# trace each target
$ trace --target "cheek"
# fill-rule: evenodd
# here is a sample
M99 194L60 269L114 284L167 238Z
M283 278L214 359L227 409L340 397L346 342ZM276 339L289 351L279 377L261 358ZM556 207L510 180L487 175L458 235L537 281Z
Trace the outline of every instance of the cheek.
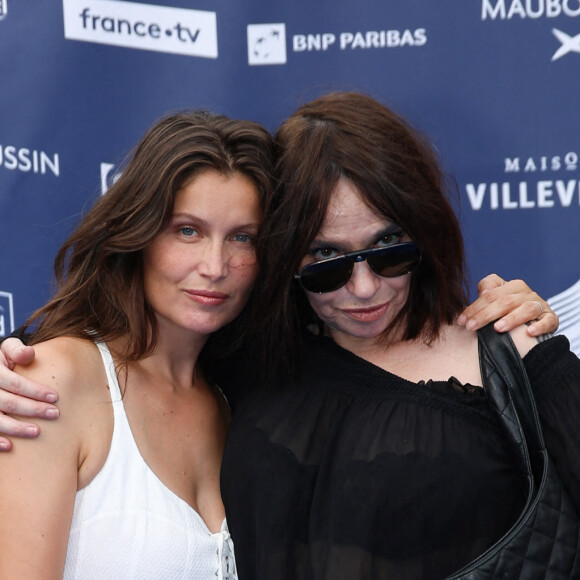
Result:
M143 273L145 289L150 290L161 289L164 285L178 282L185 277L190 266L191 258L186 252L180 252L173 248L167 248L167 245L159 242L151 244L144 252L143 257Z
M246 253L235 254L231 257L228 262L230 268L237 269L246 270L252 272L257 272L257 260L255 254L250 252Z
M319 318L323 319L331 315L331 313L342 305L348 303L350 296L341 297L340 292L344 289L340 289L335 292L320 294L305 292L307 298L310 305ZM398 278L382 278L381 283L382 288L377 294L377 300L384 298L388 298L397 304L403 305L407 299L410 286L410 276L406 275Z
M239 252L235 253L229 258L228 263L230 270L234 275L238 275L240 279L254 281L258 272L258 262L254 251L246 251L244 252Z
M310 293L306 293L306 296L311 307L317 316L323 320L324 320L325 316L328 316L333 309L334 298L330 296L335 293L320 294Z
M246 259L241 259L234 262L230 262L230 275L235 279L237 287L245 294L249 294L252 288L258 273L258 265L256 259L248 258Z
M410 275L405 275L398 278L385 279L392 290L398 294L402 298L406 298L408 294L410 287L410 283L411 279Z
M146 294L150 286L154 285L155 281L158 277L158 274L156 264L159 264L155 249L152 247L148 247L150 248L146 248L143 254L143 277Z

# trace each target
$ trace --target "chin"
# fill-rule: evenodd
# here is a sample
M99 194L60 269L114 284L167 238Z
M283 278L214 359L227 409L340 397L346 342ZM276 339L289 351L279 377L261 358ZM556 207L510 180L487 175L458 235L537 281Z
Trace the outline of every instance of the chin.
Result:
M214 333L222 329L233 321L236 317L229 317L226 319L221 319L217 321L213 320L207 321L206 322L197 320L192 322L190 329L195 332L209 335Z
M356 328L334 327L330 327L332 332L336 332L348 337L351 337L357 339L374 339L378 337L383 333L387 326L388 325L382 325L365 328Z

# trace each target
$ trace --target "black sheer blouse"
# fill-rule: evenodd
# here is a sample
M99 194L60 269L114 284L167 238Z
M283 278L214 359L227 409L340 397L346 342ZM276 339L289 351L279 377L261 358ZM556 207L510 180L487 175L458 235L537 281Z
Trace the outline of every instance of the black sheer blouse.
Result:
M502 430L483 389L460 384L452 378L446 382L411 383L383 370L346 351L327 338L311 336L304 347L301 385L289 383L241 396L250 391L240 371L225 385L234 397L233 416L222 467L222 493L241 580L439 579L451 574L485 550L507 531L523 507L526 486L503 440ZM580 506L580 360L569 351L567 339L558 337L537 345L524 360L535 390L549 448Z

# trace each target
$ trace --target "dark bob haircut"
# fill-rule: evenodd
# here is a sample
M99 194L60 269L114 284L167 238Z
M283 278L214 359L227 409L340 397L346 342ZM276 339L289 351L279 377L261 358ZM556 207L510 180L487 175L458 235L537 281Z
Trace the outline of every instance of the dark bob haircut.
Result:
M452 322L467 304L463 241L458 221L448 198L443 175L431 145L401 117L374 99L358 93L340 92L326 95L302 106L281 126L275 137L278 153L276 167L277 189L266 214L262 242L258 248L261 267L259 309L266 309L255 338L260 343L265 362L272 359L272 347L282 346L278 362L269 366L292 370L297 361L300 337L315 317L302 290L293 278L322 225L332 193L341 178L349 180L369 206L401 227L418 246L422 254L421 264L413 271L407 303L381 337L385 342L395 329L401 329L404 340L421 337L429 342L438 336L441 326Z

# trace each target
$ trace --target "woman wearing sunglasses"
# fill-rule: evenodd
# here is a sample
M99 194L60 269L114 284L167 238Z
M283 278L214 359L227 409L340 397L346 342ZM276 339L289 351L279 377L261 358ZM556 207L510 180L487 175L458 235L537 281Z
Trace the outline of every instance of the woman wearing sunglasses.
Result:
M464 383L478 385L477 373L467 360L473 353L473 334L451 323L465 307L461 275L453 273L462 252L455 221L439 189L438 171L427 150L405 151L416 140L389 111L359 95L339 95L316 101L291 117L277 134L281 151L277 170L286 187L281 187L267 212L269 218L257 252L264 263L253 327L247 334L242 355L216 365L213 372L231 402L234 421L223 466L222 491L235 526L236 560L240 561L240 578L257 579L435 577L429 573L454 568L471 550L456 548L452 537L435 566L417 534L432 528L425 506L442 507L442 516L453 520L455 505L446 505L443 498L456 492L447 478L453 470L456 447L461 443L463 460L490 418L478 419L483 398L458 399L447 366ZM540 317L530 329L540 333L554 330L557 319L545 302L521 283L513 282L496 288L502 281L493 276L484 282L489 292L462 315L481 325L512 310L505 324ZM472 464L484 466L467 477L468 470L458 461L461 502L466 505L474 493L469 489L487 468L486 484L505 466L508 472L492 488L512 487L513 474L494 433L493 442L499 449L476 449ZM416 191L428 186L434 188L432 203L444 205L438 218L434 211L428 235L422 235L425 216L414 226L414 208L403 207ZM2 369L2 387L45 395L50 391ZM31 415L46 410L2 391L0 407ZM404 377L410 369L439 382L433 386L415 385L383 370L385 366ZM507 517L483 527L482 540L466 539L469 549L483 545ZM0 431L16 434L20 423L0 414ZM31 356L32 348L19 353L12 340L2 347L11 359ZM456 246L442 244L440 228L449 220ZM480 507L460 515L461 529L469 530ZM394 141L390 152L374 146L392 135ZM436 536L445 524L442 519L429 535ZM419 164L435 175L419 176ZM469 428L475 414L480 431ZM434 363L429 353L439 352L440 363ZM406 456L418 458L415 464L405 465ZM440 253L423 254L430 245ZM399 198L384 195L394 190Z
M270 316L261 318L253 341L268 367L263 386L235 408L222 463L222 496L235 543L240 579L438 579L446 577L484 552L511 527L525 502L527 488L498 419L487 400L480 373L476 335L456 322L466 303L463 244L458 222L445 195L443 177L431 148L406 122L370 97L339 92L306 104L287 120L275 136L282 153L276 165L280 184L265 218L257 305ZM522 326L511 331L533 384L550 449L580 510L580 363L563 336L539 342ZM241 386L252 382L238 371L228 379Z

